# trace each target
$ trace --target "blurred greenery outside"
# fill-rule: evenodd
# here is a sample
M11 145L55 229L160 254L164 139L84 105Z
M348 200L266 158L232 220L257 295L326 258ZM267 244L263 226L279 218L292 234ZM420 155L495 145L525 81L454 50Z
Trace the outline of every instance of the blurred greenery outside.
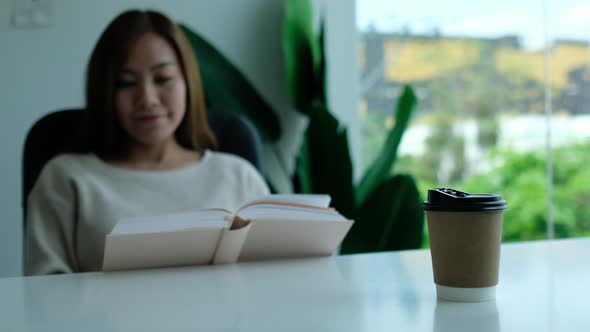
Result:
M501 120L526 115L542 115L544 111L544 82L543 67L535 64L543 54L520 51L517 44L487 40L430 39L393 36L383 37L384 75L380 88L391 90L404 83L412 84L416 88L419 98L418 109L409 125L428 128L427 134L418 145L422 145L422 153L401 154L392 172L412 174L416 179L424 199L429 188L446 186L469 192L499 193L507 200L509 207L504 216L503 242L547 239L547 193L546 152L544 147L532 144L528 149L514 149L498 143L502 134ZM556 238L590 236L590 139L578 138L553 147L553 215ZM554 114L561 114L566 116L587 115L587 99L590 92L590 61L588 44L565 43L554 47L552 57L556 71L551 82ZM370 96L365 95L361 107L363 139L363 162L367 165L376 157L385 137L386 129L392 126L393 100L388 110L372 109ZM468 121L475 123L476 135L469 139L461 129L461 125ZM583 97L572 102L571 93L572 86L582 91ZM468 156L468 144L478 147L476 157ZM532 129L535 135L544 137L544 127ZM473 166L479 162L488 166L479 169ZM386 60L395 51L395 61ZM365 61L369 58L361 53L361 60ZM428 246L427 235L422 246ZM406 134L403 140L414 139ZM412 147L413 142L401 142Z

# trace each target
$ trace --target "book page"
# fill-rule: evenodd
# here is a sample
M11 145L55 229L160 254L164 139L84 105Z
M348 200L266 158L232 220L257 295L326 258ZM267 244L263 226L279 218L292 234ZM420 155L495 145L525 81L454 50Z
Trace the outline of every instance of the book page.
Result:
M229 213L222 210L202 210L200 211L195 211L158 216L141 218L133 218L123 219L118 222L113 229L110 234L126 234L153 233L171 231L175 231L197 227L204 228L216 228L228 226L230 223L223 218Z
M321 221L319 220L332 221L338 220L342 221L347 219L336 211L332 209L319 208L303 206L280 205L268 204L260 204L258 205L252 205L240 211L239 215L244 219L250 219L252 220L261 218L288 219L298 220L302 219L309 220L314 220Z
M155 268L173 266L211 264L218 243L225 228L218 228L199 228L185 229L168 232L107 235L103 263L103 271L108 271L147 268Z
M304 206L312 206L320 208L329 208L329 206L331 199L330 195L307 194L274 194L263 197L249 201L241 205L241 207L235 212L237 213L241 211L250 206L262 204L288 205L297 206L297 205Z
M252 225L242 250L239 261L259 260L302 257L324 256L334 254L352 225L354 221L343 219L330 219L317 220L302 218L293 218L260 217L251 221Z
M238 215L244 219L252 220L252 225L241 252L239 261L321 256L333 255L354 221L347 219L335 210L325 206L316 206L287 202L273 202L266 199L261 199L242 208Z
M229 229L232 224L232 220L226 220L227 212L222 210L203 210L198 211L143 218L131 218L121 220L106 237L103 261L103 270L105 271L187 265L210 264L213 260L216 249L225 229Z

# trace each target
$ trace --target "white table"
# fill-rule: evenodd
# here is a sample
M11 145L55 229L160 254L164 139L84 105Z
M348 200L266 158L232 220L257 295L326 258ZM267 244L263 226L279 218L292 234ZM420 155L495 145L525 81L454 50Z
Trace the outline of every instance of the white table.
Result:
M579 331L590 331L590 239L574 239L549 242L545 241L503 245L500 281L496 301L475 303L436 302L429 251L424 250L345 256L315 259L111 273L92 273L73 275L0 279L0 331L296 331Z

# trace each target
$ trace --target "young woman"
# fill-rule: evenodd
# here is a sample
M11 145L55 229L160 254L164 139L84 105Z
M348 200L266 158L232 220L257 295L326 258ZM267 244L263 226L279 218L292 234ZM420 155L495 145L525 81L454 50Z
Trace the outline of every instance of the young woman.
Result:
M28 198L26 246L26 275L96 271L101 269L105 237L121 218L148 216L214 207L233 209L241 202L267 194L269 190L262 178L252 165L238 157L208 150L216 145L215 138L207 124L202 87L195 56L186 38L178 26L162 14L151 11L127 11L115 18L101 35L90 58L87 70L86 93L86 124L81 153L61 154L47 163Z

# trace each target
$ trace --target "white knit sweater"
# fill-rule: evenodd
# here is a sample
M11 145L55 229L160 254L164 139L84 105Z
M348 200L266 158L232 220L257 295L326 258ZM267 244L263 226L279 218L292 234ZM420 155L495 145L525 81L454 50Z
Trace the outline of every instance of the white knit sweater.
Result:
M102 265L105 237L121 218L148 216L208 208L222 208L233 210L245 201L269 194L268 187L255 168L245 160L229 154L206 151L201 160L194 164L180 169L161 171L149 171L131 170L113 166L104 162L93 154L66 154L58 156L47 163L28 198L26 242L26 275L95 271L100 270Z

